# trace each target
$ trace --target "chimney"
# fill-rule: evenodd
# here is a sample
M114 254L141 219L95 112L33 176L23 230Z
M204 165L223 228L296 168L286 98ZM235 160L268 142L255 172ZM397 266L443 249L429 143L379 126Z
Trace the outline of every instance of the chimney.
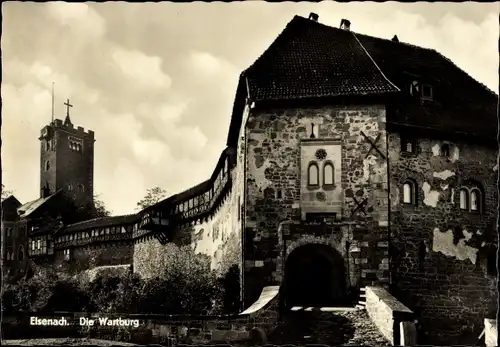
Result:
M315 22L318 22L319 17L318 14L314 13L311 12L309 15L308 19L309 19Z
M393 42L397 42L398 44L399 40L398 38L397 35L394 35L394 37L392 39Z
M350 31L350 26L351 22L350 21L346 19L342 19L341 21L340 28L341 29L348 31Z

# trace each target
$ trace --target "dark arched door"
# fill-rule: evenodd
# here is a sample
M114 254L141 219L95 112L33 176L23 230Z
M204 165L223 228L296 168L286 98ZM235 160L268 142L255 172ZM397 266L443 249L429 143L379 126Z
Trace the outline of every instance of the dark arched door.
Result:
M343 260L342 256L335 250L329 246L323 245L310 244L310 245L301 246L294 250L288 257L285 266L285 304L288 309L293 306L324 307L342 306L346 304L345 272Z

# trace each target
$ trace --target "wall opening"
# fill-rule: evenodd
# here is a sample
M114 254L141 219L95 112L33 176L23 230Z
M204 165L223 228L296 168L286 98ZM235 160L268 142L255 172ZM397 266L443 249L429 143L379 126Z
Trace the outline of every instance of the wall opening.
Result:
M285 264L285 272L283 298L283 303L285 310L295 306L308 307L324 307L347 306L348 300L346 291L345 270L343 258L338 252L331 247L326 245L312 244L297 247L288 257Z

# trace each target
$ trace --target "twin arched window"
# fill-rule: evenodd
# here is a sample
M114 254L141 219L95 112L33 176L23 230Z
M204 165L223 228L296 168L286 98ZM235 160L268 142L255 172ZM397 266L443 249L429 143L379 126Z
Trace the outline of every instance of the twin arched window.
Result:
M315 162L310 162L308 168L308 173L307 182L308 186L320 186L320 172L319 165ZM334 185L334 165L330 162L326 162L323 166L322 175L323 185L329 186Z
M318 163L313 162L309 164L308 171L308 185L311 186L318 186L319 184L319 168L317 164Z
M463 210L475 212L481 212L482 206L482 195L480 189L477 187L468 188L463 186L460 190L460 209Z
M408 204L416 205L417 203L417 186L415 182L411 180L408 180L404 182L403 187L403 203Z

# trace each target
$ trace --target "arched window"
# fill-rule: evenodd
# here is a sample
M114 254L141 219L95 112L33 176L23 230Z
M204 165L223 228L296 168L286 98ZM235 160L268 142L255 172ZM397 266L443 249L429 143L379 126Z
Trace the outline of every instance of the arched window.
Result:
M311 186L318 186L319 184L319 170L318 165L314 162L313 162L309 164L308 171L308 185Z
M416 204L416 185L414 182L410 181L406 181L403 185L403 202L406 204Z
M6 260L11 260L10 257L11 259L11 254L8 250L6 253Z
M470 197L470 210L473 211L480 212L481 210L481 194L479 190L480 189L475 188L471 190Z
M24 249L22 245L19 248L18 259L19 261L23 261L24 259Z
M49 171L50 167L50 162L47 160L45 163L45 171Z
M460 191L460 209L464 210L468 210L469 208L469 194L467 190L468 189L462 188Z
M334 168L332 163L328 162L324 164L323 171L323 184L326 185L333 185L334 183Z
M407 141L409 142L406 142L406 152L412 153L413 151L413 145L411 141Z
M78 187L79 191L84 192L85 190L83 185L81 184L80 184L76 187Z
M441 147L440 151L440 155L445 158L448 158L450 155L450 145L448 144L443 144Z
M46 150L49 151L51 150L51 144L50 140L47 140L46 143Z

